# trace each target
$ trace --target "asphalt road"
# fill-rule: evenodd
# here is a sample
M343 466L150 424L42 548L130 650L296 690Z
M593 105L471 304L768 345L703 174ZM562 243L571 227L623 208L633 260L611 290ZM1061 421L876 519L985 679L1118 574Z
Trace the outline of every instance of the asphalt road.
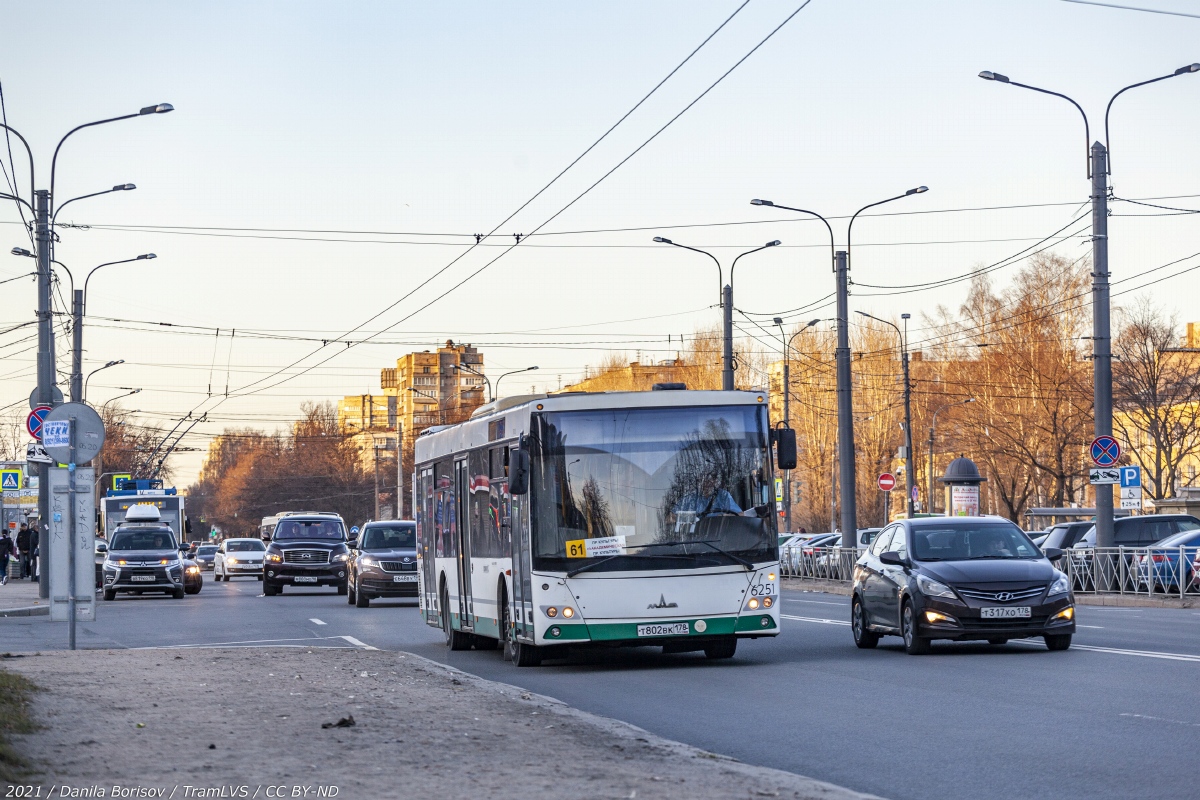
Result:
M99 621L80 626L79 643L86 648L214 645L364 647L408 650L494 680L514 684L709 750L896 799L1021 798L1151 798L1195 796L1200 727L1195 691L1200 670L1200 611L1079 607L1080 630L1071 651L1050 654L1041 643L936 644L932 656L905 656L897 639L884 639L877 651L857 651L849 637L847 597L785 591L783 635L773 640L743 641L733 661L709 663L700 653L665 656L655 648L597 652L534 669L517 669L493 652L448 652L438 631L419 622L414 601L374 601L370 610L354 609L330 589L262 598L258 582L206 583L201 594L178 601L161 597L125 598L99 605ZM66 628L43 617L0 619L0 651L44 650L65 647Z

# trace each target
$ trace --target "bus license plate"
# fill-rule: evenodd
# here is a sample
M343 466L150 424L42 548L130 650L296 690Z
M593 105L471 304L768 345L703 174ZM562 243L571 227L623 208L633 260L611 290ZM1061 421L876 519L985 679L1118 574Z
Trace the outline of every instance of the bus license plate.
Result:
M688 622L681 622L679 623L640 625L637 626L637 637L643 637L685 635L690 635L690 626Z
M985 607L981 609L981 618L986 619L1006 619L1031 618L1031 607Z
M317 576L294 576L293 580L296 583L317 583Z
M151 575L131 575L131 581L136 582L154 582L155 577Z
M392 579L394 583L398 583L417 582L417 575L394 575Z

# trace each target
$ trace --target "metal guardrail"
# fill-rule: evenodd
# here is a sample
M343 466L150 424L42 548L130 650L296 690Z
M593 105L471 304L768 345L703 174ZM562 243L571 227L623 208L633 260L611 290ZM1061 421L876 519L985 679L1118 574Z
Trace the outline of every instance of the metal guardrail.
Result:
M1181 598L1200 593L1200 548L1193 546L1172 548L1085 548L1067 550L1055 566L1070 578L1074 592L1078 594L1117 594ZM856 548L830 547L811 547L800 544L780 548L780 570L783 577L851 582L855 564L863 551Z

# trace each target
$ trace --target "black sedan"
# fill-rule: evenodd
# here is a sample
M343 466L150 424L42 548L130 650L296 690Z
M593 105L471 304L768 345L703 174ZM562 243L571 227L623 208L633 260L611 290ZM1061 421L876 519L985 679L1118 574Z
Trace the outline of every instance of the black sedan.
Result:
M215 556L218 549L218 545L205 544L197 547L192 557L198 563L202 570L212 571L214 568Z
M854 573L851 621L855 644L861 648L874 648L882 635L900 635L909 654L929 653L932 639L983 640L1000 645L1013 638L1042 637L1050 650L1067 650L1075 630L1074 601L1069 579L1050 563L1062 557L1062 551L1050 547L1043 553L1015 524L998 518L953 517L901 520L885 528L858 561Z
M365 524L356 543L352 542L353 550L348 566L348 602L359 608L366 608L373 597L418 597L416 546L416 524L411 521L390 521L386 522L369 522Z

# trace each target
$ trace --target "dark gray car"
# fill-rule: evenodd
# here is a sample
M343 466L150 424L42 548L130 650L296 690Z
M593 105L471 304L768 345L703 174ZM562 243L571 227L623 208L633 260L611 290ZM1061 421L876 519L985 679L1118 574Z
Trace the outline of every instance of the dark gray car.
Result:
M412 521L367 522L354 545L349 565L348 587L348 602L359 608L367 608L371 599L383 597L418 597L418 580L416 550L416 523Z
M188 545L178 545L171 529L165 525L155 524L134 524L118 527L111 537L103 567L103 598L107 601L114 600L118 592L164 592L179 600L185 596L185 571L187 565L180 551Z

